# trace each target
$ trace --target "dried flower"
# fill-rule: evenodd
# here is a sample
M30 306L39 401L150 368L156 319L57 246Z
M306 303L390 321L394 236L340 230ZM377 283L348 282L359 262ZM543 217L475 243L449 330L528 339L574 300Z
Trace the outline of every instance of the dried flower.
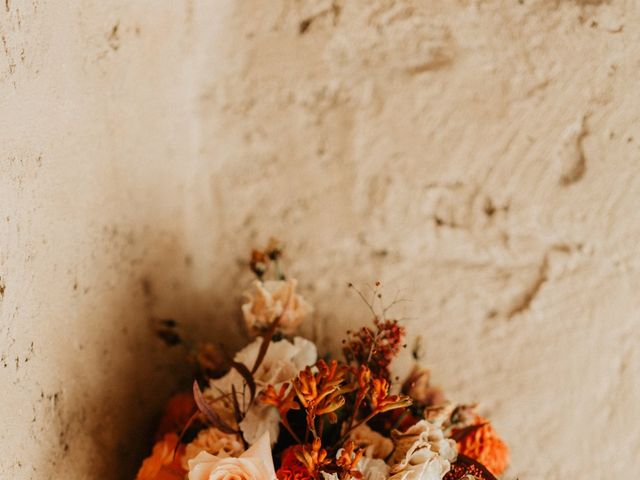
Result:
M267 254L262 251L254 249L251 253L250 266L251 269L258 278L262 278L267 271L269 266L269 258Z
M368 327L363 327L358 331L351 333L350 338L345 344L343 351L348 362L368 366L375 376L390 379L389 366L402 347L405 330L396 320L381 320L376 318L374 322L376 331Z
M501 475L506 469L508 465L510 453L507 444L499 437L491 423L487 420L477 415L475 420L475 424L478 428L473 430L458 441L458 446L459 452L481 463L490 471L497 476ZM453 433L455 435L455 429Z
M342 473L341 477L351 477L356 479L360 479L363 477L362 472L357 469L358 464L363 456L363 451L357 448L353 441L348 441L343 448L338 451L336 460L336 464Z
M271 237L268 242L264 252L271 261L276 261L282 256L284 248L282 242L275 237Z
M326 449L322 448L320 439L316 438L311 445L305 445L300 449L295 451L296 458L303 464L312 477L316 478L317 476L324 466L331 463L331 459L328 458Z
M477 461L463 455L459 455L456 461L452 463L450 471L445 475L444 480L497 480L495 476L483 465Z
M255 336L264 333L276 318L280 317L278 329L288 335L293 334L307 315L312 312L312 307L305 301L301 295L294 293L298 282L294 279L285 281L254 281L253 290L245 292L248 301L241 306L245 322L250 335Z
M189 467L188 480L272 480L276 478L268 435L265 434L248 450L237 457L218 457L202 451L193 459L188 462Z
M200 431L196 438L186 446L185 453L182 459L182 466L188 470L188 461L196 457L200 452L204 451L222 458L240 456L245 450L244 446L238 435L228 434L222 432L216 428L213 427Z
M156 443L153 448L152 454L144 460L135 480L182 480L186 472L181 465L181 458L184 453L184 446L179 446L174 459L174 452L178 443L178 437L175 433L165 434L164 438Z
M340 388L345 381L348 370L344 365L340 365L335 360L328 364L321 359L316 363L317 373L307 366L292 382L298 399L306 411L308 429L316 436L315 423L316 416L328 414L332 422L336 420L334 412L345 404L345 399Z
M371 371L369 367L361 363L358 368L356 375L356 380L359 388L358 392L366 392L369 390L371 378Z
M299 404L295 400L296 396L295 389L291 388L290 383L283 383L278 392L273 385L268 385L266 389L262 393L260 398L263 403L269 405L276 407L280 415L284 418L290 410L296 410L300 408Z
M389 395L389 382L383 378L377 378L372 381L371 396L371 405L375 412L381 413L395 409L410 406L412 403L411 399L402 395Z
M392 457L391 480L441 480L450 468L451 462L455 461L457 455L455 441L445 438L443 432L440 427L425 420L421 420L405 432L393 431L392 436L396 449Z

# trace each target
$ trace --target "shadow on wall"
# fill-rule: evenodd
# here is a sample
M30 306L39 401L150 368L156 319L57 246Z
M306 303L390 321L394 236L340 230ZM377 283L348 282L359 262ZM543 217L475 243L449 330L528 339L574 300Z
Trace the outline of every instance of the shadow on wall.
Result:
M57 427L58 438L52 440L52 448L46 454L46 470L55 472L58 477L118 479L134 478L141 461L150 452L156 420L169 396L178 391L189 388L191 376L185 357L195 338L206 340L224 339L231 352L241 341L237 304L231 285L238 282L240 271L234 259L229 259L237 268L222 270L239 272L217 282L206 275L204 283L197 284L197 260L174 233L144 228L109 227L103 230L105 243L102 256L89 268L93 281L75 281L69 304L77 313L73 319L75 335L70 344L55 344L57 362L54 370L60 378L60 388L50 400L52 420ZM185 340L178 343L177 336ZM211 325L216 327L214 336Z

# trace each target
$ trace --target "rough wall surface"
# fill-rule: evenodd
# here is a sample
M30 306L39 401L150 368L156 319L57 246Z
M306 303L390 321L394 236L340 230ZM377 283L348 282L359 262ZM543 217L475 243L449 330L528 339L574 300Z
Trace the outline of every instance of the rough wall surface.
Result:
M640 7L635 1L543 0L218 1L59 2L6 0L0 7L0 431L0 478L122 479L132 476L161 403L185 378L177 372L185 351L164 346L151 332L154 319L175 318L192 337L225 335L231 347L242 341L237 324L240 293L249 278L242 265L248 248L274 234L287 241L290 266L317 312L309 330L331 350L339 345L333 331L366 322L366 308L344 285L382 279L391 298L398 289L409 302L399 309L413 335L423 335L425 358L438 382L458 401L480 400L512 447L511 479L619 478L640 469L640 213L640 90Z

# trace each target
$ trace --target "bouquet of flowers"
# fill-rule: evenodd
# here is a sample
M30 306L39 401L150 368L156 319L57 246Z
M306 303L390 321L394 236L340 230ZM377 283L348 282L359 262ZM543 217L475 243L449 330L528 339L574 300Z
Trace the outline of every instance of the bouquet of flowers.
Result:
M294 333L313 309L296 290L297 282L284 276L280 264L282 248L273 240L263 251L253 251L250 265L257 278L242 307L247 333L254 340L233 356L211 344L202 345L191 355L196 374L192 392L177 394L169 402L159 426L152 454L145 459L136 480L387 480L428 480L493 479L502 474L508 463L509 451L490 423L476 413L474 405L455 405L447 401L440 390L430 385L430 372L417 364L403 382L391 375L391 363L405 345L405 330L399 321L385 317L387 308L378 313L365 295L373 317L371 324L346 333L343 342L343 359L318 358L318 346ZM372 299L379 297L379 281L372 290Z

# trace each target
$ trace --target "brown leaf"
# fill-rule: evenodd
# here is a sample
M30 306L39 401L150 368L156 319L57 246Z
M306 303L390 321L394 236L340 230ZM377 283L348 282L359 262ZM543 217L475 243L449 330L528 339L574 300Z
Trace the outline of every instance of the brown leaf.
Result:
M273 336L277 327L281 320L282 316L286 311L285 308L285 312L275 319L269 327L263 339L258 355L251 371L252 374L256 372L262 363L265 357L267 352ZM288 306L289 302L286 303Z
M238 422L239 425L242 420L242 414L237 397L237 392L234 384L233 383L231 387L232 389L232 397L234 410L234 414L237 424Z
M238 372L243 378L246 382L249 387L250 391L250 402L252 402L255 397L257 387L253 375L253 373L249 371L248 367L241 363L233 360L230 360L231 367L238 371Z
M198 408L208 422L213 426L225 433L234 434L238 432L227 424L208 403L203 394L196 380L194 381L193 386L194 399Z
M181 443L185 435L190 427L200 414L200 413L199 409L198 411L194 412L185 425L179 435L178 440L174 449L173 454L173 458L175 459L176 454Z

